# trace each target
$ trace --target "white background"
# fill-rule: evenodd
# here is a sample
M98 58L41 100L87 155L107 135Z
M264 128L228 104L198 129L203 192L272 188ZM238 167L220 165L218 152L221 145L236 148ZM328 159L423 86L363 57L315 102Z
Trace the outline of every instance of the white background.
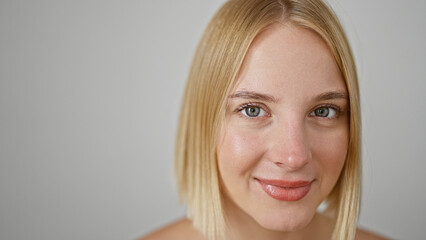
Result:
M211 17L224 1L176 0L151 1L139 0L111 1L77 0L73 1L43 0L0 0L0 239L14 240L29 239L134 239L184 215L185 208L178 204L171 166L180 100L194 50L204 28ZM362 209L360 225L396 239L423 239L426 235L426 173L426 60L426 1L366 0L334 0L332 4L344 23L354 49L359 68L363 115L364 176Z

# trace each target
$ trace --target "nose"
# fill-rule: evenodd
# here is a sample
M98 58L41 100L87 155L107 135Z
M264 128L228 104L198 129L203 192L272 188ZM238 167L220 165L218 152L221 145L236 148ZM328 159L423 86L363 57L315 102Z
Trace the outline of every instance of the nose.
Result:
M288 171L295 171L304 167L309 161L312 157L311 150L309 146L308 139L303 122L294 122L285 124L276 127L274 133L271 134L271 147L269 150L269 158L278 166L284 168Z

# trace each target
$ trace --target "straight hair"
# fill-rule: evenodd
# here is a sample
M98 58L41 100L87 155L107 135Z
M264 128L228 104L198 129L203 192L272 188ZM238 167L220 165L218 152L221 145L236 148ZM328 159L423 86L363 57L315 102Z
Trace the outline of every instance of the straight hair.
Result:
M339 68L347 87L349 98L349 140L347 154L343 169L335 186L325 201L327 205L326 211L335 221L333 239L354 239L356 230L360 205L361 183L361 144L361 119L358 80L354 58L348 40L338 19L332 10L322 0L230 0L223 5L209 23L198 45L189 74L183 98L177 136L175 158L175 175L180 198L188 207L188 216L192 221L194 226L210 240L225 239L225 219L222 204L222 195L216 156L218 131L223 119L228 96L238 74L246 54L252 42L259 33L276 23L290 23L316 32L328 46Z

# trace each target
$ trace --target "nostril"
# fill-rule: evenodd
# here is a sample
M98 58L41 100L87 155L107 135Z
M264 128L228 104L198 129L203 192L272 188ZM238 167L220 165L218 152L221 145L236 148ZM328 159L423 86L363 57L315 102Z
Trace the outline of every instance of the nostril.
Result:
M283 163L278 161L276 161L275 164L280 166L284 164Z
M289 171L294 171L302 168L308 163L310 158L309 157L310 153L302 154L296 154L294 151L292 154L288 154L280 156L279 156L272 161L277 167L284 168L288 170Z

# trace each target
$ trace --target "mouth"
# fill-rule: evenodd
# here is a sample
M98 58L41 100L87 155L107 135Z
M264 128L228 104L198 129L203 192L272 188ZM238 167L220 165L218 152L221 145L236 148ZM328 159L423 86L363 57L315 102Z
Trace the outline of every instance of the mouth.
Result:
M260 185L265 192L271 197L278 200L283 201L296 201L300 200L306 196L310 190L312 184L315 180L309 181L290 181L282 180L268 179L264 179L254 178Z

